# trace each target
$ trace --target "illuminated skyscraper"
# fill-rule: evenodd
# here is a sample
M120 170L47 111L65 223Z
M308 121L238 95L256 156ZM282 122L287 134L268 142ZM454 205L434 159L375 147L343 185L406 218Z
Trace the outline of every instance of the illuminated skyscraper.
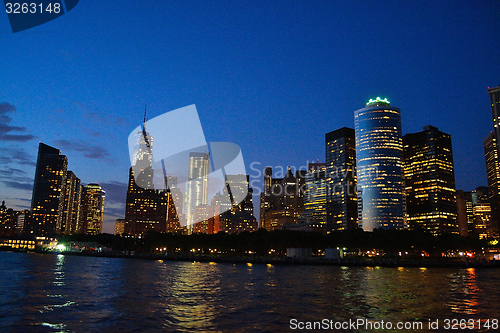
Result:
M126 220L117 218L115 222L115 226L114 233L116 235L122 235L124 232L125 221Z
M435 235L446 233L460 233L457 218L457 208L454 171L451 136L432 126L425 126L422 132L408 134L403 137L404 155L404 173L408 222L410 228L415 229L421 228Z
M472 197L474 220L474 229L472 235L476 238L483 239L494 236L488 233L488 230L492 230L489 226L491 219L491 204L490 206L488 191L489 193L488 187L481 186L476 188L476 190L472 191Z
M39 147L31 205L31 212L26 229L27 233L38 235L51 235L59 233L57 227L61 225L63 201L62 199L64 186L66 181L67 161L67 157L61 154L59 150L40 142Z
M90 235L94 235L102 233L102 226L104 213L105 193L102 189L98 184L89 184L84 187L84 192L82 196L82 207L81 211L83 215L83 225L84 233Z
M124 228L124 234L136 237L143 237L148 231L161 232L167 232L167 219L169 211L169 204L173 203L169 192L165 190L155 190L153 181L154 171L151 164L152 158L152 153L153 137L146 130L144 122L143 129L137 133L137 144L135 153L133 156L133 165L129 171L129 178L126 202L126 206Z
M327 190L326 194L327 226L328 231L339 231L357 228L357 203L356 180L356 159L355 136L355 130L350 128L345 127L325 134L326 160L326 174Z
M474 231L474 216L472 200L472 192L465 192L462 190L456 190L457 202L457 222L459 226L459 234L464 237L467 236Z
M186 191L185 206L188 231L191 231L193 223L198 221L194 221L194 213L197 206L202 205L207 205L208 199L208 185L209 163L209 154L193 152L189 154L189 162L188 179Z
M311 224L319 225L323 228L326 228L327 216L327 210L326 206L327 202L327 192L326 169L326 163L321 163L308 163L308 171L305 175L304 204L304 210L300 217L301 222Z
M62 217L60 226L58 228L62 234L72 234L80 232L80 223L79 225L80 218L81 200L82 188L80 179L71 171L67 171L66 176L65 187L64 185L63 202Z
M401 122L400 109L392 106L386 99L377 98L368 102L365 108L355 111L356 163L358 198L358 224L366 231L371 231L375 228L392 229L404 229L406 225L405 216L404 189L402 163L402 154L403 150L401 132Z
M490 97L490 102L492 109L492 117L494 128L494 134L495 138L500 138L500 86L492 88L488 88L488 93ZM499 151L499 155L500 157L500 153Z
M491 217L490 222L488 225L488 234L491 236L495 236L499 234L500 212L500 165L498 151L498 143L493 131L483 140L488 184L488 191L491 210Z

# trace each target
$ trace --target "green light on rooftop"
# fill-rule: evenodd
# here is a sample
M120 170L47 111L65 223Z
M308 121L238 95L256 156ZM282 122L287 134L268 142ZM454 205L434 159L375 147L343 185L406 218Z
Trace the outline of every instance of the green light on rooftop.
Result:
M376 99L370 99L366 104L367 106L372 104L376 104L380 103L390 105L390 102L386 99L388 98L381 99L380 97L376 97Z

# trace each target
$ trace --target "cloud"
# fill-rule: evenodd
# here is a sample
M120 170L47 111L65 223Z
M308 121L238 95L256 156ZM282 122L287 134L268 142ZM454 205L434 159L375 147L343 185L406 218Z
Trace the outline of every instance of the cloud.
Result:
M83 153L83 156L90 159L104 159L112 155L105 149L101 147L91 145L87 145L80 143L71 142L67 140L57 140L55 143L57 146L63 149L75 151Z
M98 183L106 193L106 202L112 204L125 204L126 200L126 196L128 185L125 183L114 181L110 181L108 182L104 182Z
M10 141L25 142L31 140L35 138L35 136L28 134L24 134L20 135L18 134L7 134L13 132L25 132L27 128L18 126L10 126L12 119L8 114L17 111L14 105L7 103L0 103L0 141Z
M11 188L24 190L28 191L32 191L33 189L33 182L27 182L11 180L7 181L3 180L5 181L2 181L6 186Z
M0 164L5 165L11 163L15 163L32 166L36 166L36 157L30 156L23 148L17 148L5 147L0 150Z
M123 218L125 214L125 205L122 206L124 207L105 207L104 212L105 216L106 214L108 218L106 220L115 222L116 218Z
M100 137L101 135L101 133L99 132L94 131L87 129L83 130L85 131L85 133L91 136L96 137Z
M0 170L0 176L2 177L6 177L25 176L26 174L26 172L20 169L8 167L8 166L1 169Z
M31 135L4 135L0 134L0 140L8 141L12 141L23 142L29 141L35 138L35 136Z

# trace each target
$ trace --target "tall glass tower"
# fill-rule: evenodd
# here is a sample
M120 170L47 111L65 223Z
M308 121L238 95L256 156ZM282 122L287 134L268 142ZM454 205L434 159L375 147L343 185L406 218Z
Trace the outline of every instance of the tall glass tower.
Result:
M327 227L328 231L339 231L357 228L357 204L356 181L356 161L355 138L355 131L351 128L344 127L325 135L326 157L326 170L327 192L326 196L327 204Z
M59 150L40 142L39 147L34 182L31 205L31 217L28 222L27 232L36 235L52 235L60 232L57 227L61 225L63 206L63 193L66 180L66 174L68 161L66 156L61 154Z
M488 93L490 97L490 101L492 109L492 117L494 128L494 132L495 138L500 138L500 86L496 87L488 88ZM500 147L497 147L497 150L500 149Z
M390 105L389 101L378 97L374 100L370 99L365 108L355 111L355 136L357 171L358 215L358 225L366 231L372 231L376 228L389 229L402 229L406 228L402 159L403 147L402 142L400 109Z
M208 199L208 190L209 158L209 154L193 152L189 156L189 163L188 178L185 201L186 213L188 232L191 232L193 224L198 221L194 221L194 212L197 206L202 205L207 205Z

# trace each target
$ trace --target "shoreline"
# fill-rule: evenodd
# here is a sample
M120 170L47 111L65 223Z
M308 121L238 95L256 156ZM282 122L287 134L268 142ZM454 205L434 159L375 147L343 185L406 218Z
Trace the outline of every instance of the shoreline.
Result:
M476 259L468 260L457 259L443 260L406 260L398 258L380 257L376 259L370 259L358 257L335 259L326 259L321 257L299 258L275 257L247 257L213 256L201 256L181 254L175 254L167 255L143 253L136 254L93 252L72 252L68 251L64 252L34 251L13 251L9 249L5 252L21 253L58 254L77 256L113 258L154 260L171 261L229 263L235 264L288 265L309 265L332 266L363 267L387 267L398 268L398 267L409 268L500 268L500 261L493 260L489 261L484 259L480 260Z

